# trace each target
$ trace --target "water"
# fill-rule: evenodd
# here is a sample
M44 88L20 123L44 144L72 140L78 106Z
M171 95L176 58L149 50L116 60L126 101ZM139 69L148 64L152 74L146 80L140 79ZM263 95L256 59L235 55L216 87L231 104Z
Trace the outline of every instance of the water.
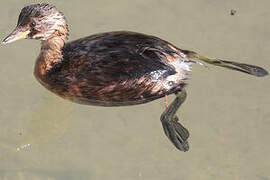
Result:
M164 98L144 105L126 107L110 108L76 105L57 97L38 84L32 74L35 59L39 53L39 41L24 40L0 47L1 60L0 81L1 85L0 92L0 180L25 179L66 179L141 179L154 180L170 179L174 180L183 179L202 179L265 180L270 179L270 155L269 132L270 128L269 95L270 88L269 77L259 78L209 65L208 68L195 66L187 89L188 95L187 100L178 113L182 122L190 131L190 151L186 153L177 151L165 136L158 118L164 109ZM71 31L69 40L72 40L100 32L116 30L131 30L155 35L167 40L180 47L197 51L205 55L259 65L269 70L270 66L268 57L270 45L270 14L269 9L270 1L238 0L217 1L211 0L170 0L143 0L129 1L123 0L113 1L97 0L76 2L59 0L51 2L66 14ZM3 39L14 27L20 10L28 1L10 0L0 2L0 32ZM235 8L236 14L231 17L230 10ZM20 146L25 147L17 151Z

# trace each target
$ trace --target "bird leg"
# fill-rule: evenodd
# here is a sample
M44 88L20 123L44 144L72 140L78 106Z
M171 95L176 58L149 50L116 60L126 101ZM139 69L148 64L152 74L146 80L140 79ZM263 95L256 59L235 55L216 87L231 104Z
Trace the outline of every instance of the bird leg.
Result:
M166 94L165 97L165 108L168 109L168 99Z
M175 147L181 151L188 151L189 149L188 141L187 140L189 136L189 134L188 130L181 125L178 121L179 121L178 117L175 115L177 111L186 98L186 92L183 88L180 92L176 93L176 98L162 114L160 118L161 121L163 126L164 131L166 135L175 146Z
M254 76L261 77L268 75L268 72L264 69L261 67L253 65L241 63L230 61L220 59L216 58L211 58L204 56L200 55L195 52L187 50L180 50L185 54L186 54L188 58L193 59L198 59L207 63L222 67L238 71L249 74Z

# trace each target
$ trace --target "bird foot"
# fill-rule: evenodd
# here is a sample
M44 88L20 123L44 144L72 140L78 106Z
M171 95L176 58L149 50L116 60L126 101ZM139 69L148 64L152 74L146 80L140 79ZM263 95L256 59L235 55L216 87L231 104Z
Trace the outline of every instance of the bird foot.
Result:
M161 119L164 131L166 135L174 145L175 147L181 151L183 151L185 152L189 150L189 145L187 140L189 136L189 133L187 129L181 125L178 121L178 117L176 116L170 121L165 121L166 117L162 116L161 115Z

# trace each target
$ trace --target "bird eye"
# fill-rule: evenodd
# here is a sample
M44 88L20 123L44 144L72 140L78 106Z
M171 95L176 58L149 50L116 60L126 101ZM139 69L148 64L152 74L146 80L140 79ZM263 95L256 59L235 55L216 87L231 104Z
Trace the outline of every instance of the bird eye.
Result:
M34 21L33 20L30 24L31 27L35 27L36 26L36 22Z

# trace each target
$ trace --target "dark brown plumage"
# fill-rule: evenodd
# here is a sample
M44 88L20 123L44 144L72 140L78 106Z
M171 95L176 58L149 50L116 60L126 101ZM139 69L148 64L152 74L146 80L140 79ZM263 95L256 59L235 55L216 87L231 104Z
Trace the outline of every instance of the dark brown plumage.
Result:
M204 57L192 51L182 50L173 45L168 42L156 37L134 32L123 31L103 33L94 35L77 40L66 44L66 40L68 35L68 27L64 15L53 6L48 4L33 4L23 8L20 14L16 28L8 37L3 40L3 43L9 43L21 39L36 39L41 40L41 51L36 61L35 70L34 74L38 81L49 90L62 97L78 103L85 104L107 106L118 106L139 104L148 102L173 93L177 94L176 99L162 115L161 119L165 133L172 142L179 150L188 151L188 145L187 141L189 134L187 130L179 123L176 115L176 111L185 100L186 95L183 89L186 83L192 64L197 63L197 59L205 62L257 76L264 76L268 74L263 68L257 66L211 58Z
M132 32L111 32L91 36L66 44L63 49L63 60L59 63L55 64L48 72L43 75L39 73L35 73L46 86L48 89L52 90L61 96L68 98L78 103L99 105L106 106L130 105L144 103L164 96L178 91L183 87L185 78L180 78L183 74L179 74L179 80L168 80L168 77L172 77L180 71L177 67L173 65L173 61L180 61L180 51L172 48L167 42L155 37Z

